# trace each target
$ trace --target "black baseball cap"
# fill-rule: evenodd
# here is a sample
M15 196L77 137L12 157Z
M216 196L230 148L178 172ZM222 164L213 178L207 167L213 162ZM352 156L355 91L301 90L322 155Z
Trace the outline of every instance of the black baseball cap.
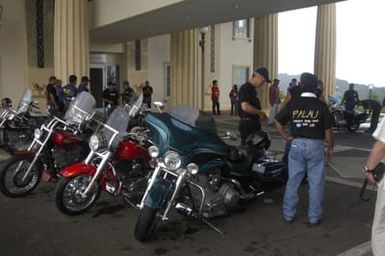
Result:
M300 81L303 87L303 90L308 92L312 92L316 91L318 83L318 79L317 78L314 74L308 73L302 73L300 77Z
M269 74L267 69L263 67L259 68L258 67L255 71L255 73L257 73L264 77L265 81L268 83L272 82L271 81L269 77Z

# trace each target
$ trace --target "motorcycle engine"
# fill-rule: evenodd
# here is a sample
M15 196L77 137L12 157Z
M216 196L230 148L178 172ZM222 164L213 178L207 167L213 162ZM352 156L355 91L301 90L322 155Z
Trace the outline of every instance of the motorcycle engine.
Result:
M79 145L75 147L71 147L70 149L66 148L60 148L54 147L52 150L52 155L54 160L54 164L57 169L60 170L70 165L79 162L83 161L82 156L83 154L82 149Z
M203 187L206 195L203 208L203 216L206 218L210 218L223 215L228 211L235 208L238 204L240 199L240 193L233 183L224 181L221 179L221 175L220 171L218 171L209 175L201 175L200 174L198 184ZM201 200L201 194L197 188L191 187L191 193L193 194L193 198L196 198L195 203L198 210Z

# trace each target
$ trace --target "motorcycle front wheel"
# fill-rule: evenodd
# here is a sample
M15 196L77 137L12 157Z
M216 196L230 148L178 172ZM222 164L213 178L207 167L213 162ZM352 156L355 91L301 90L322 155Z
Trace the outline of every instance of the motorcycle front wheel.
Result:
M32 161L33 157L31 156L13 156L6 160L0 170L0 191L5 195L12 198L16 197L20 197L31 193L40 181L42 175L43 167L40 161L37 161L27 176L25 176L26 172Z
M360 128L360 123L356 121L350 120L352 121L347 122L347 126L348 130L352 132L358 130L359 126Z
M137 221L134 234L136 239L141 242L145 242L150 240L157 226L160 219L157 215L158 209L151 208L147 206L144 206L141 210L139 215Z
M83 174L72 177L66 178L65 177L61 178L57 185L55 193L55 203L59 211L65 214L70 216L74 216L82 214L94 205L98 198L100 194L100 187L95 185L92 189L87 195L83 194L90 182L93 176Z

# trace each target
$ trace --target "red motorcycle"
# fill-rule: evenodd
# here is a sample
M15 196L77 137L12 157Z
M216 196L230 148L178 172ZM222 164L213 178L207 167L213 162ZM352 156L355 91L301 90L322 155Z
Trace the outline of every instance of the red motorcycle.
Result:
M68 167L61 171L61 178L57 186L55 193L55 202L58 209L63 213L67 215L78 215L83 213L93 206L102 191L103 191L115 196L120 196L133 206L136 204L135 200L139 201L144 192L148 178L152 169L149 164L150 157L147 149L152 143L144 131L127 133L126 130L129 125L129 121L133 119L139 111L142 104L142 94L136 102L136 103L126 109L118 107L110 115L106 124L102 124L91 137L89 142L89 146L91 150L84 162L75 164Z
M90 115L91 110L95 105L95 100L93 96L86 92L82 92L77 97L70 107L66 114L64 119L54 117L49 121L34 131L34 139L26 151L15 151L14 155L5 161L0 170L0 191L5 195L9 197L19 197L31 193L38 184L43 176L44 180L48 181L58 176L60 170L69 165L84 159L88 151L86 146L87 134L83 125Z

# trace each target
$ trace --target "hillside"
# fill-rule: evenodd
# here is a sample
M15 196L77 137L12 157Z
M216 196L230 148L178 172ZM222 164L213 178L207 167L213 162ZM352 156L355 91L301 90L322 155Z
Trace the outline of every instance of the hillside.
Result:
M287 88L289 85L292 79L295 78L298 80L300 75L291 75L284 73L278 74L278 78L281 82L280 83L280 90L286 92ZM358 92L360 100L361 99L365 99L369 98L369 90L367 85L360 84L356 84L354 89ZM342 96L349 86L349 82L346 80L342 80L337 78L337 80L336 84L338 89L336 92L336 96ZM372 91L372 98L376 99L382 102L382 98L383 100L385 96L385 87L375 87Z

